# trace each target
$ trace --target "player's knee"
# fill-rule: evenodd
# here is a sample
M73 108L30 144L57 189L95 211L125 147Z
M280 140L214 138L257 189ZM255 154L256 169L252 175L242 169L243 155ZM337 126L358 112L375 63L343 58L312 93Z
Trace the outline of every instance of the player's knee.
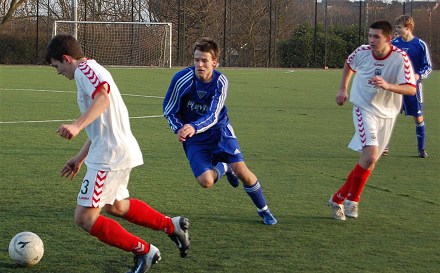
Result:
M378 159L378 157L374 155L373 155L366 157L364 160L366 166L368 166L368 168L372 168L370 167L374 166Z
M234 171L235 175L247 186L255 184L255 182L257 179L255 175L246 167L242 167L244 168L238 168L235 170Z
M209 171L206 171L202 174L196 178L196 179L200 186L204 188L208 188L212 187L215 183L217 178L217 172L216 172L212 170L207 170Z
M91 211L83 209L77 209L75 212L75 221L76 225L89 232L92 228L95 222L99 215L99 211Z
M86 216L82 214L75 214L75 221L76 225L80 227L85 230L89 230L88 227L89 226Z
M124 211L120 208L118 206L114 206L106 205L104 208L106 212L114 216L120 217L124 215Z
M235 175L241 180L244 181L246 181L248 176L249 171L246 169L240 168L236 170L234 170Z
M209 188L213 186L215 182L213 177L201 176L199 177L197 177L197 181L202 188Z
M213 186L214 185L214 181L210 180L209 181L207 180L201 180L203 181L198 180L199 185L203 188L209 188Z

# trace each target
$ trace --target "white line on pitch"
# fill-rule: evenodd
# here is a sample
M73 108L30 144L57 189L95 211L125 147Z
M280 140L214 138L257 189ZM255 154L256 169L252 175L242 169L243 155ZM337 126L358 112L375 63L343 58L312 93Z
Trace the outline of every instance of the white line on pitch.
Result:
M67 122L74 121L74 119L67 119L63 120L39 120L31 121L33 120L25 121L0 121L0 124L12 124L31 123L42 123L61 122ZM152 116L144 116L130 117L130 119L138 119L155 118L160 118L164 116L160 115L154 115Z
M27 91L40 92L44 92L61 93L77 93L73 91L53 90L35 89L24 89L18 88L20 89L4 88L0 88L0 90L11 91Z
M134 117L130 117L130 119L138 119L153 118L161 118L164 116L162 115L155 115L151 116L142 116Z
M37 120L31 121L33 120L25 121L0 121L0 124L12 124L29 123L42 123L59 122L63 122L74 121L74 119L68 119L64 120Z
M54 90L36 89L16 89L4 88L0 88L0 90L11 91L24 91L43 92L62 93L70 93L75 94L78 92L72 91ZM123 96L139 97L150 98L155 98L162 99L165 97L157 96L150 96L134 94L120 94Z

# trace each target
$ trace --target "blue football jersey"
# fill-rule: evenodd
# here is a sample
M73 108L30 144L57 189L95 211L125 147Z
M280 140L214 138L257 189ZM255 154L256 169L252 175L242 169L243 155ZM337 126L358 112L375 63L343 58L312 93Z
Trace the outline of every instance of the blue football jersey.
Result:
M211 128L219 128L228 124L229 120L225 103L227 97L228 87L228 80L224 75L216 70L214 70L212 80L208 83L201 82L195 75L193 66L177 72L173 77L167 93L164 100L163 107L164 114L171 128L176 133L185 124L190 123L195 129L197 134L205 131Z
M421 77L421 79L427 78L430 73L431 73L432 69L432 64L429 51L426 43L422 40L416 37L414 37L411 41L407 42L402 39L402 37L398 37L392 40L392 44L401 49L406 51L411 61L413 66L414 72L419 74Z

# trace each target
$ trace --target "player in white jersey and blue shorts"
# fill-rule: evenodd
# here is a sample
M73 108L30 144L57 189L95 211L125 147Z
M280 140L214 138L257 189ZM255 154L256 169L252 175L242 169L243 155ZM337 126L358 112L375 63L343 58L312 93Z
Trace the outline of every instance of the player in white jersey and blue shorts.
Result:
M228 180L233 187L239 187L239 178L242 182L245 190L257 208L258 215L262 217L264 224L274 225L278 222L269 209L262 191L260 183L254 173L250 171L246 165L238 142L228 116L225 104L228 92L228 81L225 75L216 70L220 54L220 49L215 41L209 38L203 38L194 46L194 65L177 72L172 79L163 103L164 114L173 132L177 135L178 141L182 143L186 155L189 161L193 173L200 185L205 188L213 186L222 176L226 175Z
M428 155L425 150L426 140L426 128L423 113L423 89L422 80L427 78L432 71L432 64L428 46L424 41L413 35L414 25L414 19L409 15L401 15L395 19L395 31L399 34L397 38L393 39L392 44L406 52L410 59L413 67L417 84L417 89L416 96L403 96L403 110L407 116L413 116L415 122L418 153L418 158L426 158Z
M344 66L341 84L336 99L336 103L341 106L348 100L348 88L351 77L355 75L351 86L350 101L353 105L353 120L355 132L349 145L351 149L360 153L360 159L348 176L346 181L338 191L332 195L328 203L331 207L333 218L337 220L344 220L348 217L358 218L358 204L364 187L381 154L388 143L397 117L400 111L402 102L402 95L415 95L416 89L416 84L411 63L406 53L391 44L393 29L390 23L386 21L378 21L371 24L369 31L369 45L363 45L357 48L348 58Z
M128 111L123 101L120 93L110 73L95 61L86 58L79 44L72 35L60 34L52 38L46 49L46 60L57 72L70 80L74 79L77 86L77 100L81 116L70 124L62 124L57 131L60 136L69 140L73 139L84 129L87 135L87 139L80 152L67 161L61 172L61 176L73 179L78 173L83 163L87 164L87 170L78 195L75 220L78 225L90 234L106 244L134 253L134 264L129 273L143 273L160 260L161 256L159 249L127 231L116 221L101 214L102 208L110 214L124 219L135 224L157 230L162 230L175 242L179 249L181 257L185 257L190 245L188 232L189 222L186 218L179 216L171 218L160 213L141 200L133 198L129 199L128 183L131 170L135 167L143 164L142 154L138 144L131 131Z

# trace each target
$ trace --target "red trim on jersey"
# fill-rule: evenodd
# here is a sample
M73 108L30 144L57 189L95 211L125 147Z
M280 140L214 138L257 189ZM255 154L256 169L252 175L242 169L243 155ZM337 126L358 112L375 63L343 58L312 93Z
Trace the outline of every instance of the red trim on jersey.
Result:
M358 52L360 51L371 50L371 46L367 45L362 45L360 46L351 54L349 56L346 61L346 62L349 66L350 70L353 70L351 71L356 72L356 70L352 69L350 65L350 64L353 60L353 59Z
M352 69L349 63L347 63L348 67L351 71L356 72L354 69Z
M78 67L89 80L95 88L96 87L100 84L100 81L96 74L94 72L87 63L87 61L84 61L83 63L82 61Z
M406 84L408 84L412 86L413 87L417 87L416 84L411 83L411 72L412 74L411 68L412 70L411 62L406 52L394 46L393 45L393 49L397 52L403 56L404 60L404 68Z
M382 57L384 58L379 58L374 55L374 51L372 50L371 52L374 59L379 60L384 60L390 56L393 51L393 47L392 45L388 45L390 46L390 49L386 56Z
M94 99L94 97L97 91L105 84L107 84L107 91L109 94L110 90L110 85L106 82L101 82L98 77L90 66L88 65L87 60L82 62L81 62L78 67L89 80L95 88L95 90L92 95L92 99Z
M93 100L96 94L101 88L104 84L107 84L107 93L110 93L110 86L107 82L103 82L99 84L96 88L91 97Z

